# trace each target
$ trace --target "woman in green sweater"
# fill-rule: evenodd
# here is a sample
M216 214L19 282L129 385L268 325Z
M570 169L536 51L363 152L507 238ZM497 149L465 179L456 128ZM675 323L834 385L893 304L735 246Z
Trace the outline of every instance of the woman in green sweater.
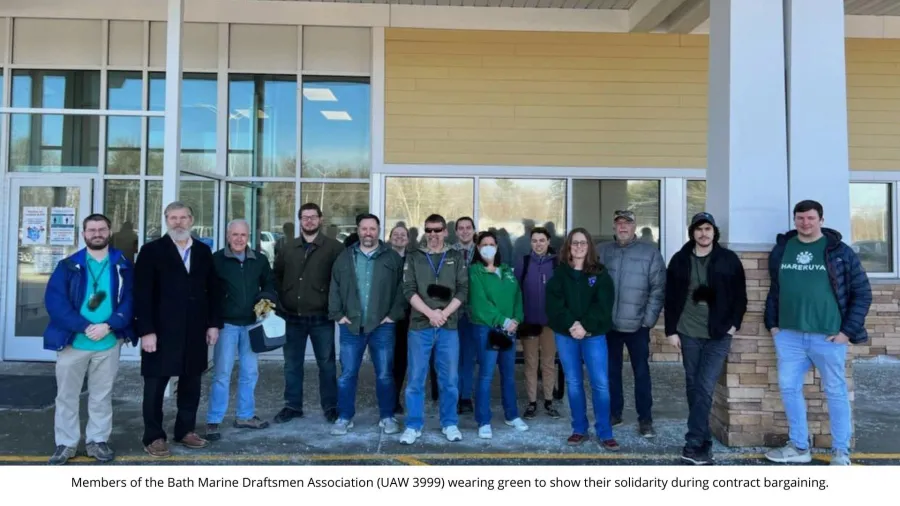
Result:
M501 393L505 424L521 431L528 431L528 425L518 416L515 376L515 333L519 324L523 319L522 294L512 268L502 264L495 235L491 232L481 232L476 239L476 248L469 270L469 291L470 319L478 348L478 358L479 370L476 384L475 403L475 416L478 427L479 438L488 439L492 437L491 421L490 392L495 366L499 366L501 378Z
M614 438L610 418L610 398L608 382L608 356L606 334L611 328L614 297L614 284L606 268L599 263L593 241L589 233L583 228L577 228L569 233L560 254L559 266L546 286L546 311L550 326L555 334L559 358L564 371L571 414L573 433L568 439L568 445L579 445L589 439L586 400L584 386L582 361L587 368L591 386L596 435L602 447L612 451L619 451L619 446Z

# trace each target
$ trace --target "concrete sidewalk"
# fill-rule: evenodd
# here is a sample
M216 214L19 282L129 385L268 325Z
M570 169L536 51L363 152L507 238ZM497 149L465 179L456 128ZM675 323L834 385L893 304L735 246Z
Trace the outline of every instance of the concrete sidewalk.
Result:
M565 442L571 431L566 399L557 404L564 418L553 421L542 414L528 422L531 430L520 433L503 424L497 375L495 374L493 440L478 440L476 422L471 414L459 417L463 441L450 444L440 432L436 403L426 401L426 430L418 443L409 447L398 443L399 435L384 436L378 427L372 364L364 364L360 377L355 427L348 436L334 437L318 405L317 366L307 363L304 418L258 431L232 428L234 395L222 428L223 440L211 444L206 450L194 451L172 444L172 459L155 460L144 452L140 440L142 431L141 408L142 383L137 362L124 362L114 394L115 427L110 443L117 453L118 464L380 464L393 465L424 464L449 465L520 464L663 464L678 464L687 415L682 367L678 364L652 364L655 425L659 436L650 440L639 437L633 405L633 384L630 371L626 366L625 383L626 403L625 424L614 431L623 451L617 454L602 451L594 441L572 449ZM860 362L855 366L856 398L855 406L857 447L854 462L868 464L900 464L900 400L893 394L900 390L900 363ZM53 450L53 407L40 411L0 410L0 463L45 463ZM282 406L283 371L281 362L261 362L257 396L257 415L270 421ZM714 451L719 464L764 464L763 448L727 448L716 442ZM53 374L53 364L2 363L0 372L15 374ZM204 434L209 374L205 378L197 429ZM175 399L166 401L166 428L171 431L175 410ZM524 378L520 378L519 407L524 409ZM86 395L82 397L82 426L86 421ZM824 454L816 459L823 464L828 460ZM71 462L94 462L82 457Z

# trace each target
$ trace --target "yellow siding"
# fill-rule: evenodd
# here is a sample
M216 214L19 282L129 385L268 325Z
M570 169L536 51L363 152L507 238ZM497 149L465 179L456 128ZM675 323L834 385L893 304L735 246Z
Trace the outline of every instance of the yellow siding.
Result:
M900 39L846 39L848 118L850 168L856 170L900 170Z
M632 34L388 29L386 35L385 161L391 163L694 168L706 168L708 36L700 35Z

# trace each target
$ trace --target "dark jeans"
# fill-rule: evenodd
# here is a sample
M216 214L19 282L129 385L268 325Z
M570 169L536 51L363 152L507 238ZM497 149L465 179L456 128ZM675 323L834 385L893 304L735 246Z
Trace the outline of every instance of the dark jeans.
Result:
M650 347L650 329L643 327L637 331L628 333L615 331L610 331L607 335L607 340L609 360L609 384L611 403L611 416L616 417L621 417L624 409L624 401L622 379L624 358L623 353L623 347L627 347L634 376L634 392L636 409L639 422L652 422L652 384L649 363Z
M319 388L321 408L325 411L337 408L338 390L337 386L335 346L335 324L324 316L309 316L303 317L287 316L286 341L283 348L284 358L285 388L284 395L285 407L302 413L303 404L304 365L308 336L311 341L319 371Z
M142 410L144 426L142 441L145 446L149 445L158 439L168 439L163 426L163 410L164 392L171 377L144 377L143 399ZM179 441L189 433L195 430L197 414L201 393L201 375L179 377L176 393L177 397L177 413L174 426L174 440Z
M395 341L393 363L393 375L395 390L396 407L400 407L400 399L402 399L404 382L407 370L407 364L408 334L410 322L408 317L396 322L395 330Z
M474 326L470 321L466 315L461 315L458 322L458 330L460 345L459 372L459 391L460 399L471 401L475 383L476 363L481 352L478 338Z
M698 448L707 442L711 442L711 431L709 425L709 421L716 382L720 376L732 343L732 336L726 336L721 339L699 339L680 334L687 398L689 407L688 430L685 439L688 446Z

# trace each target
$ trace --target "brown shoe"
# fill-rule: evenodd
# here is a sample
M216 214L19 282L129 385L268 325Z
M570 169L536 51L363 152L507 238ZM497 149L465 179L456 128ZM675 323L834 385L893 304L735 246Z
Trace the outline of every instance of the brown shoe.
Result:
M209 445L209 441L202 438L194 432L190 432L180 440L177 442L190 449L201 449L206 447Z
M154 441L149 445L144 448L146 452L150 455L154 457L161 458L165 458L171 456L167 443L165 439L161 438Z
M269 426L269 422L261 420L259 417L255 416L249 419L236 419L233 424L235 428L263 429L268 428Z

